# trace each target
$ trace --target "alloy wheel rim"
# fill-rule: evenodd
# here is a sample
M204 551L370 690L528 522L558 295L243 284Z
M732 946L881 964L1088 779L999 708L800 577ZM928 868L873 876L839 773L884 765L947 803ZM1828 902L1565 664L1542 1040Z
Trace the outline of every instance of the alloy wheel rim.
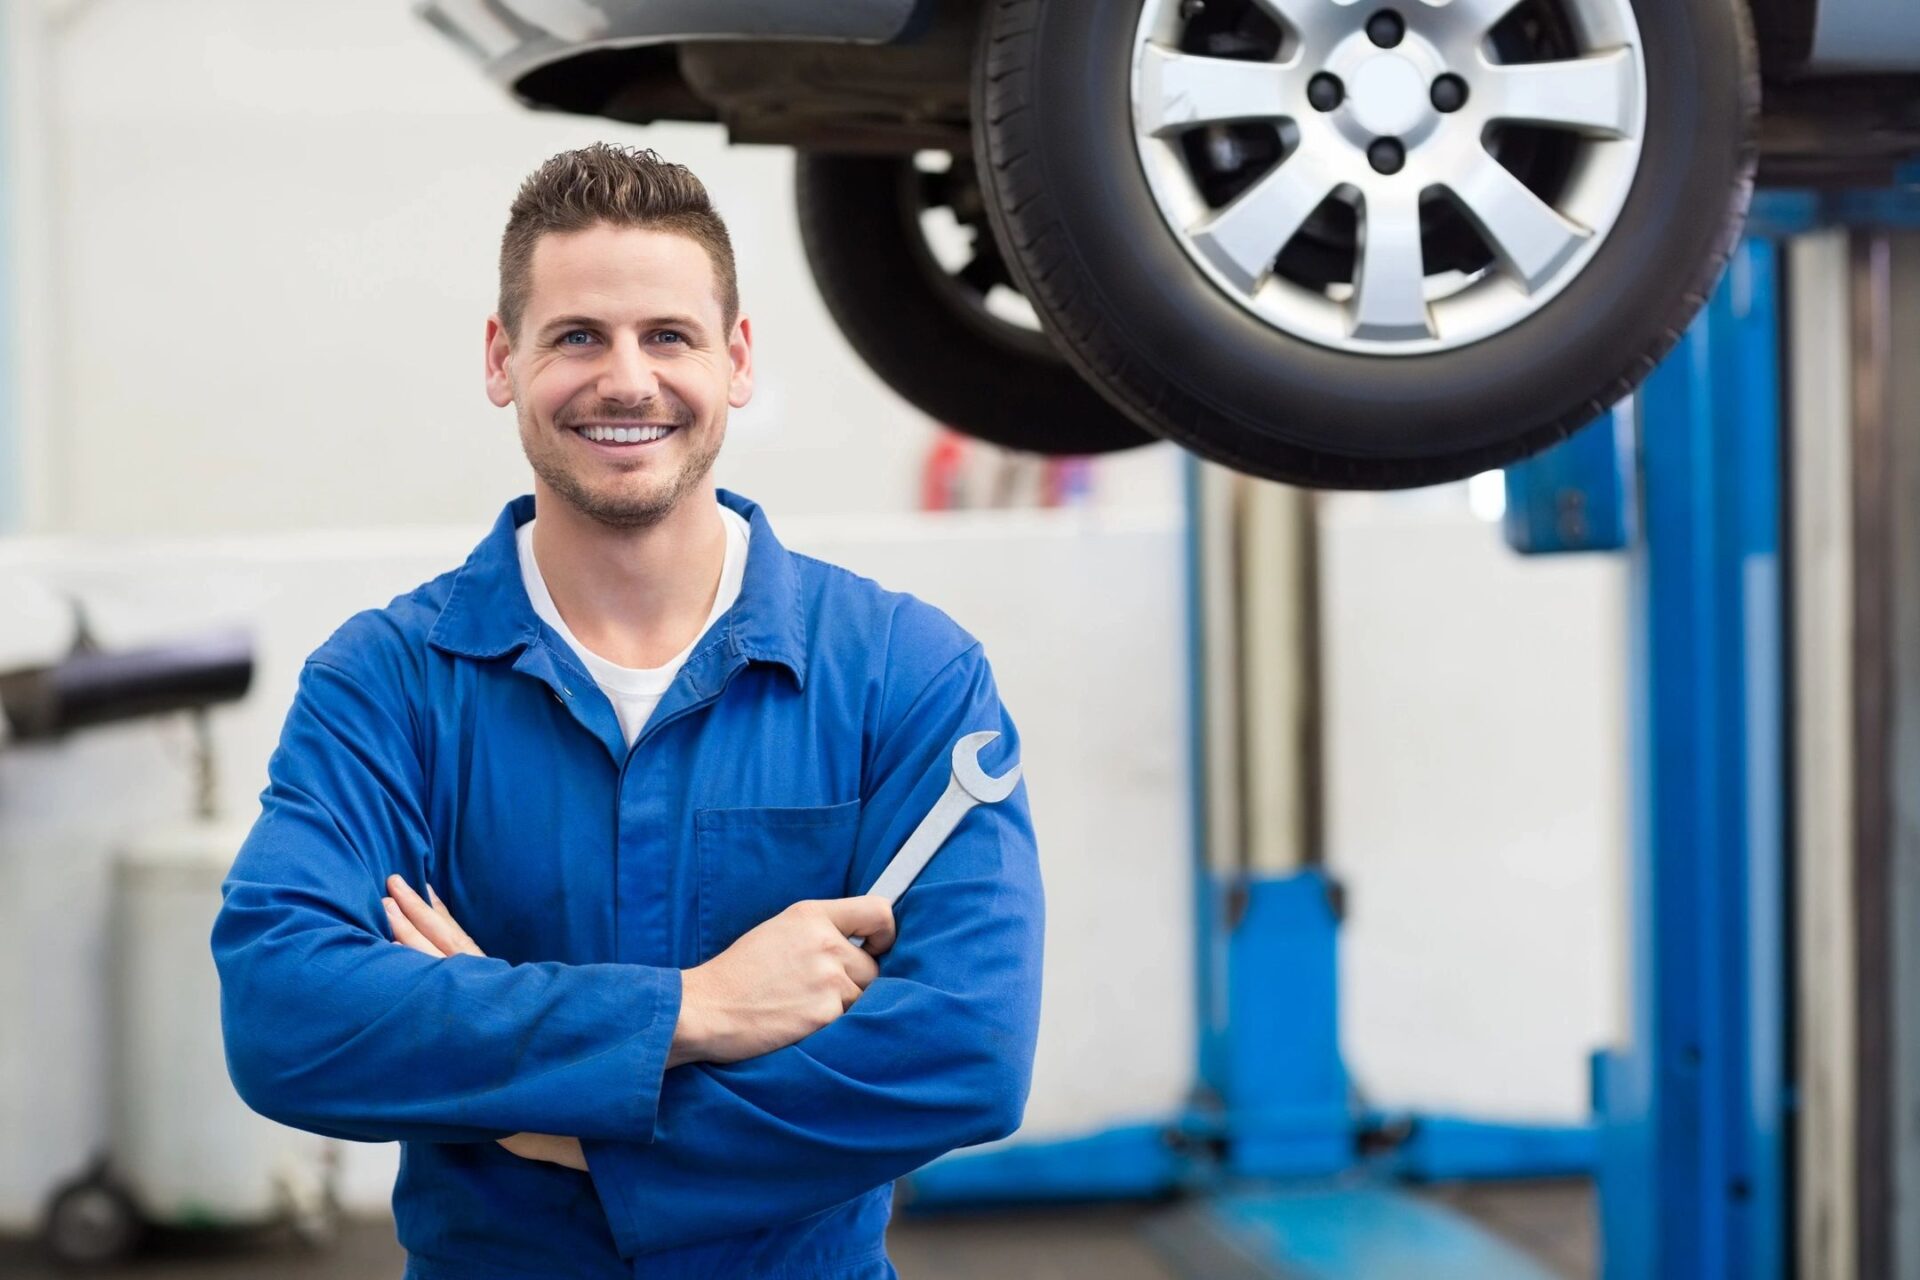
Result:
M1370 355L1420 355L1459 348L1506 331L1537 313L1579 276L1616 226L1638 172L1646 120L1646 64L1630 0L1144 0L1135 38L1132 78L1133 127L1140 160L1159 211L1190 260L1227 296L1276 330L1337 350Z
M1035 355L1053 358L1054 351L1031 304L1026 299L990 228L983 193L971 157L940 152L922 152L900 170L902 213L909 225L909 249L934 291L945 298L953 311L995 342Z

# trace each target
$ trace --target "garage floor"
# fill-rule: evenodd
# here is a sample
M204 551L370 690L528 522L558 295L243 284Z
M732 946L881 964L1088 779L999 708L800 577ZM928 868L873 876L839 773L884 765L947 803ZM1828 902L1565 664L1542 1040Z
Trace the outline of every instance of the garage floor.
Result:
M1085 1280L1199 1280L1176 1272L1144 1239L1140 1227L1161 1210L1138 1206L1097 1207L897 1221L890 1239L891 1254L904 1280ZM217 1237L197 1233L157 1237L137 1264L90 1274L94 1280L257 1280L268 1256L273 1276L287 1280L369 1280L399 1276L403 1259L386 1220L349 1223L334 1247L320 1254L304 1253L278 1233ZM1592 1280L1594 1220L1590 1187L1581 1182L1438 1188L1427 1197L1471 1216L1570 1280ZM30 1243L0 1240L0 1275L12 1280L73 1280L74 1273L53 1268Z

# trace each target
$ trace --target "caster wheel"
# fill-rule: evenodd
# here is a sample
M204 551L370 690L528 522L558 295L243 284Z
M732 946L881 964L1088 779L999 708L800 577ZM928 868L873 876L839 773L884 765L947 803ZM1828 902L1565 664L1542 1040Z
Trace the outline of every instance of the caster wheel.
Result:
M49 1202L43 1226L43 1242L49 1254L60 1263L70 1266L101 1266L126 1259L137 1249L147 1226L129 1194L97 1171L60 1187Z

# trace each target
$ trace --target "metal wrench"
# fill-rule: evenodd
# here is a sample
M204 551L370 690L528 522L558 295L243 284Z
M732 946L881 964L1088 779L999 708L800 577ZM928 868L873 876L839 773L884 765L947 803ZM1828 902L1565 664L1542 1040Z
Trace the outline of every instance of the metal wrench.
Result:
M895 903L975 805L999 803L1012 793L1022 774L1018 762L1001 777L989 777L979 765L979 752L999 736L998 730L970 733L959 740L950 756L952 773L946 790L887 865L868 893ZM864 938L849 937L854 946L864 946Z

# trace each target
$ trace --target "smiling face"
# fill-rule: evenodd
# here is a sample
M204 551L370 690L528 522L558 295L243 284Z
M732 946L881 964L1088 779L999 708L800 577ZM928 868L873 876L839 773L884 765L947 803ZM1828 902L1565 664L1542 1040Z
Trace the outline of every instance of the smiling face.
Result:
M487 327L487 387L495 405L515 405L522 446L541 486L599 524L626 529L650 527L674 510L691 493L712 493L708 475L723 441L729 409L745 406L752 394L750 322L742 316L728 329L710 255L698 242L677 232L598 224L577 232L545 234L534 248L525 308L512 334L496 314Z

